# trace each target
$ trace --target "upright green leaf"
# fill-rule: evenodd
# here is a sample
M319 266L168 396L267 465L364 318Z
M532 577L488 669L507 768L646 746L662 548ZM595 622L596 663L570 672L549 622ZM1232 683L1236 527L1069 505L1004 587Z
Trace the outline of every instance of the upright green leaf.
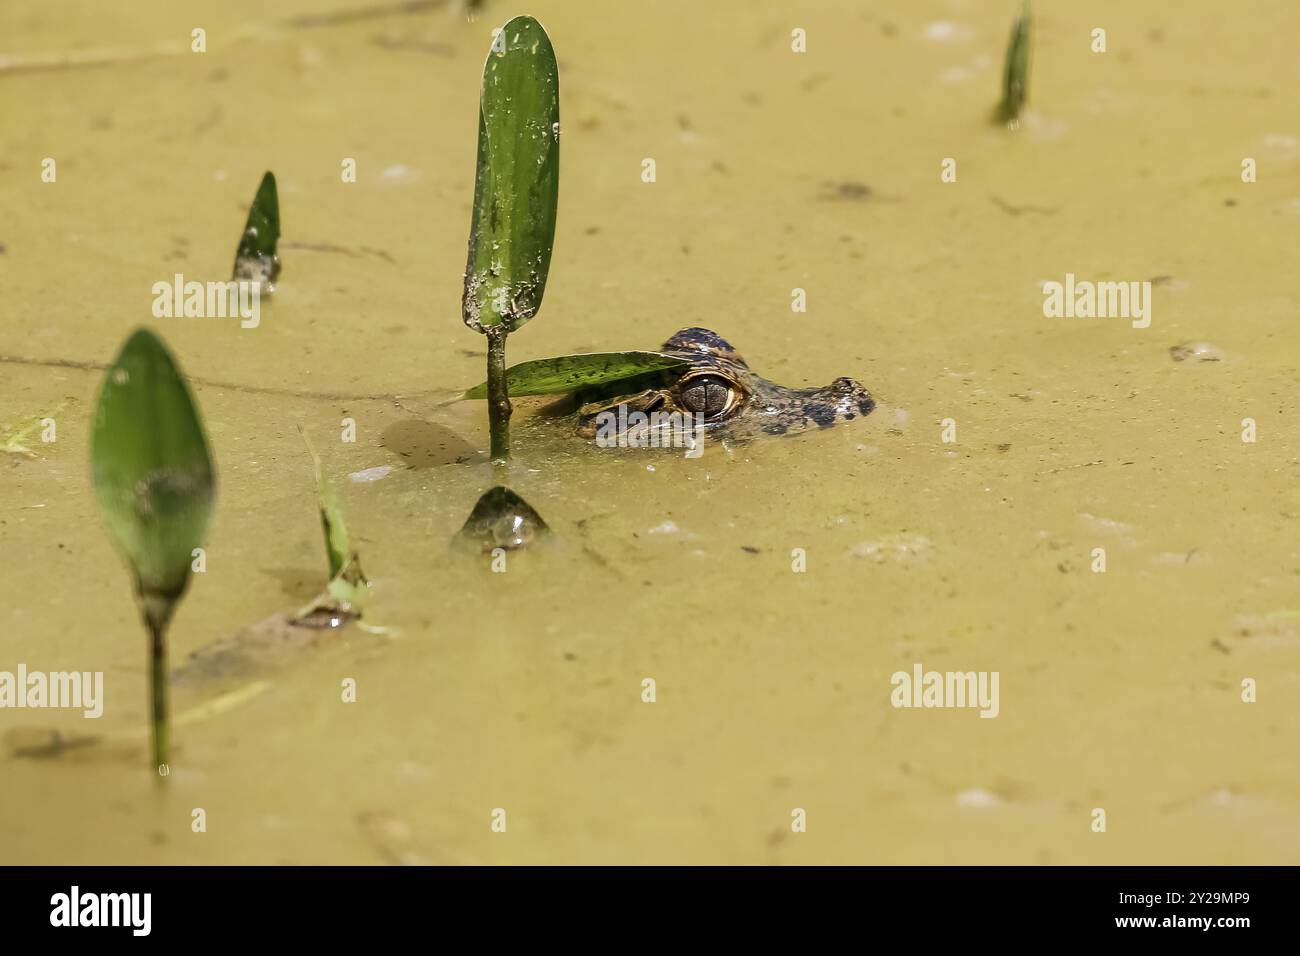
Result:
M202 544L212 508L215 484L209 451L199 416L181 373L160 340L147 329L135 331L107 372L97 407L92 436L92 476L98 502L112 538L128 560L144 598L174 603L187 585L194 549Z
M305 430L299 425L299 430L313 463L313 471L319 510L323 529L329 567L329 575L331 579L339 574L352 556L352 548L341 508L330 484L324 474L319 456Z
M244 231L239 244L233 271L233 279L266 283L266 293L274 292L274 283L280 272L280 263L277 253L277 246L280 235L280 220L276 182L273 173L268 171L264 176L250 208Z
M320 459L306 432L300 425L299 429L312 459L319 512L323 530L330 575L325 593L317 597L314 602L298 612L297 617L302 618L319 611L330 610L358 616L369 595L368 582L361 569L359 555L352 545L345 521L342 507L323 471Z
M559 180L559 82L555 55L545 29L530 16L512 18L497 35L485 63L481 90L476 182L463 301L463 320L479 332L499 325L512 332L537 314L544 292L554 240Z
M583 387L615 382L649 372L683 368L689 364L686 360L666 354L646 351L575 354L525 362L510 367L505 374L510 394L517 396L542 395L572 392ZM466 391L463 399L484 399L488 397L488 383L484 382Z
M1030 35L1031 17L1029 0L1023 0L1021 12L1013 23L1007 49L1004 70L1003 96L998 111L998 119L1015 126L1027 99L1030 55Z
M210 456L200 420L183 377L157 336L142 328L131 336L107 373L98 402L91 440L92 481L108 532L131 566L149 639L153 763L161 775L166 775L170 740L166 632L173 611L188 583L194 551L203 541L211 511L215 485Z

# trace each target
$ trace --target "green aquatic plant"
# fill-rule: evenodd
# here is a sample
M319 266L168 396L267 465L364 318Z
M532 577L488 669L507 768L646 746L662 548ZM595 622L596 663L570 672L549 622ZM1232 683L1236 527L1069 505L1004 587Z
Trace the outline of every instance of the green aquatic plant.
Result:
M997 111L998 120L1014 128L1018 125L1021 112L1027 99L1029 74L1031 13L1029 0L1023 0L1021 12L1013 23L1006 53L1003 87L1003 96Z
M262 179L250 209L237 251L233 271L233 279L258 282L267 294L273 293L281 267L277 252L277 246L280 235L280 219L276 181L272 172L267 171Z
M485 63L481 86L475 191L461 314L466 325L484 334L488 339L487 391L492 459L501 462L509 457L509 420L511 411L505 361L506 337L537 315L545 289L554 240L559 185L559 79L554 51L543 26L530 16L513 17L495 36Z
M361 569L359 555L351 543L342 508L328 480L323 472L320 458L305 431L300 425L299 429L312 460L318 507L323 531L329 570L329 578L326 591L298 612L295 619L302 619L314 614L329 613L340 618L360 617L362 608L369 596L369 583Z
M169 741L166 633L173 613L188 585L196 550L204 540L215 496L215 477L202 423L184 378L161 341L147 329L134 332L106 373L95 414L91 444L92 479L99 506L110 536L129 564L150 644L153 762L161 771L168 761Z
M510 393L519 396L533 396L572 392L582 387L607 384L635 377L645 373L684 367L690 363L668 354L646 351L573 354L519 363L506 370L506 381ZM489 382L484 382L466 391L462 397L466 399L483 399L489 396Z

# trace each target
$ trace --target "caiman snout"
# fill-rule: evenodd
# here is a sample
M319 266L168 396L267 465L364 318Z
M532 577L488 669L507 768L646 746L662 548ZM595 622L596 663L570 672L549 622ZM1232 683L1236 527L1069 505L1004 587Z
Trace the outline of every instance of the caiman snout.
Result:
M826 387L809 389L789 389L767 383L765 404L757 417L762 431L771 434L784 434L814 427L825 428L869 414L875 408L875 402L865 387L852 378L839 377Z
M836 404L842 410L845 421L851 419L857 415L868 415L875 407L875 402L866 388L854 379L847 377L839 377L832 382L829 388Z

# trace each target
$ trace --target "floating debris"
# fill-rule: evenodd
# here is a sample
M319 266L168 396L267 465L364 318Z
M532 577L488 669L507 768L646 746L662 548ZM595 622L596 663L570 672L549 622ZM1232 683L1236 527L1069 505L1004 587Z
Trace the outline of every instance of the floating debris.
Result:
M349 479L354 482L363 483L378 481L383 479L393 472L393 467L388 465L381 465L355 472L349 474Z
M1217 362L1223 360L1223 352L1219 347L1204 341L1196 341L1170 346L1169 353L1174 362L1192 361L1197 362Z
M995 792L982 788L974 788L958 792L955 796L955 802L958 807L968 809L989 809L1000 806L1003 801Z
M880 539L862 542L856 545L849 552L854 557L871 560L878 564L895 564L905 566L926 563L931 559L935 548L928 537L915 533L899 532Z
M42 432L41 442L52 442L55 416L71 404L75 404L75 399L69 397L53 409L32 418L21 428L0 437L0 453L7 453L29 458L37 458L36 453L32 451L28 444L33 433L39 430ZM4 424L5 428L11 427Z

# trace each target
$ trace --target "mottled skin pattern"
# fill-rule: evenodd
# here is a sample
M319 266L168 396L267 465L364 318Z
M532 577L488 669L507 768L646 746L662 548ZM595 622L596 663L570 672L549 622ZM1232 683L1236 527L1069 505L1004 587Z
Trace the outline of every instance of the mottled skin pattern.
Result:
M791 434L814 428L824 428L870 414L876 404L866 389L855 380L842 376L823 388L789 389L757 376L736 349L714 332L701 328L686 328L669 338L660 351L689 361L690 368L651 374L576 393L580 404L578 433L589 438L596 436L599 425L596 417L603 411L616 411L620 403L641 412L684 413L707 412L704 426L710 436L739 440L765 434ZM708 382L714 396L727 395L721 408L701 406L701 382Z

